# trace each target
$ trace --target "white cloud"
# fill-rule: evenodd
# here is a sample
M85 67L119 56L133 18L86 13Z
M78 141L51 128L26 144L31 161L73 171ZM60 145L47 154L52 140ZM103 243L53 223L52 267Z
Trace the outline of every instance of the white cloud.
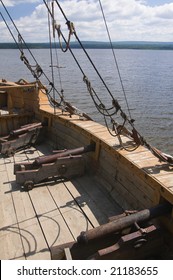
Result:
M163 19L173 19L173 3L169 3L171 4L166 4L161 7L163 8L157 7L156 8L156 16Z
M170 3L158 6L148 6L149 1L139 0L102 0L102 3L110 32L113 41L124 40L134 40L163 41L172 41L173 37L172 24L173 26L173 3ZM78 36L83 40L100 40L104 41L108 40L98 0L65 0L60 2L68 19L74 22ZM7 0L3 2L9 5L16 5L16 3L23 3L30 2L38 4L34 12L29 16L23 17L16 21L16 24L24 35L27 39L27 41L32 41L36 42L41 41L43 42L48 40L47 31L47 14L43 1L37 0L21 0L17 1L11 0ZM57 19L62 25L62 29L65 30L65 20L62 21L62 15L57 13ZM3 35L0 41L4 40L6 34L3 28Z

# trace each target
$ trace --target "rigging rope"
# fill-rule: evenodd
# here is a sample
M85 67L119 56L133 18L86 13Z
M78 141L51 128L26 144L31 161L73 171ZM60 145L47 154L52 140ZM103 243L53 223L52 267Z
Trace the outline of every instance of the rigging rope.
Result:
M56 22L54 18L54 1L52 1L52 13L53 17L52 22L53 34L54 44L55 52L57 67L59 79L61 91L62 97L64 92L62 85L62 81L61 76L59 63L58 54L56 43L55 36L55 28ZM49 17L50 17L49 11L48 13ZM52 66L53 68L53 65Z
M144 145L156 156L161 160L173 165L173 157L172 157L161 152L147 143L145 140L134 127L133 122L135 120L129 119L122 110L118 102L113 96L100 74L89 55L86 51L82 43L78 37L75 30L73 25L67 18L60 5L57 0L54 0L58 6L65 18L71 35L74 34L76 39L79 43L84 52L110 95L112 99L112 107L108 108L102 103L99 97L92 87L90 82L86 76L70 47L69 42L67 42L59 27L55 24L54 15L50 10L45 0L43 0L53 21L53 24L57 30L57 31L62 37L72 55L76 62L83 75L84 79L91 97L97 109L104 117L106 125L108 130L113 137L118 136L120 143L124 149L129 150L123 146L120 135L126 128L126 135L130 136L136 143L137 145L135 149L140 145ZM60 94L57 90L54 85L54 78L52 83L40 66L25 42L18 29L5 6L2 0L0 0L6 12L14 26L18 34L18 42L13 34L10 29L7 22L0 11L1 16L17 46L21 54L21 59L31 72L38 82L42 85L41 81L39 79L42 74L46 77L53 90L57 92L63 102L63 105L50 96L50 92L46 91L51 104L65 107L68 112L77 113L77 109L63 99L63 93ZM23 50L23 42L36 64L36 66L31 66L29 62L25 56ZM119 125L114 121L113 117L116 113L120 112L120 115L123 119L123 125ZM115 131L115 135L111 132L107 123L106 117L109 117L113 125L113 131ZM132 132L127 131L125 124L127 122L132 126ZM106 19L103 12L104 20L107 27ZM125 91L122 83L122 87L126 98ZM131 119L130 113L129 107L128 106L129 114ZM116 56L115 58L115 63L117 63ZM110 33L108 31L108 36L110 37ZM101 6L102 7L101 1L99 1ZM41 87L45 89L44 85ZM122 80L120 75L121 83ZM71 26L72 28L70 32ZM110 42L112 43L110 38ZM52 64L53 67L53 61ZM35 70L32 69L35 68Z
M74 34L76 39L79 43L81 47L86 55L97 74L105 87L110 95L112 99L112 107L108 108L106 108L104 104L101 101L99 97L91 85L91 83L86 76L83 70L73 52L70 47L70 45L68 48L72 55L80 70L83 75L83 79L87 86L88 91L97 109L104 117L109 117L111 121L111 123L114 123L114 129L115 127L115 122L112 117L120 110L120 114L123 119L123 120L128 121L131 126L133 127L133 120L129 120L125 113L122 110L117 100L116 100L103 79L100 74L89 55L85 49L76 32L75 28L73 34ZM58 33L60 33L63 39L67 46L68 43L65 38L62 32L57 24L56 23L54 27L57 31L58 28ZM66 21L66 22L70 22L67 18L63 10L57 0L54 0L57 4L64 17ZM55 23L54 15L49 8L45 0L43 0L44 3L47 8L48 11L52 18L52 21ZM120 132L115 134L111 133L114 137L120 134ZM109 132L110 132L108 125L106 120L105 123Z
M111 37L108 26L106 19L106 17L104 13L103 6L101 0L98 0L100 5L100 7L102 14L105 25L109 40L111 48L113 54L114 60L117 70L121 86L123 92L127 107L129 114L130 119L132 119L130 110L126 94L122 79L121 74L120 72L118 63L115 53L112 42Z
M87 57L92 65L94 69L98 75L105 87L109 93L112 99L112 103L114 107L115 104L118 104L118 101L114 99L114 97L106 84L104 80L101 76L98 70L94 64L88 53L86 51L82 43L78 37L76 33L76 31L74 31L74 34L81 47L85 53ZM82 74L83 74L84 80L85 82L86 77L85 73L79 63L69 45L69 51L70 51ZM70 22L67 18L65 14L57 0L54 0L57 4L61 11L64 17L67 22ZM43 0L43 1L47 8L51 16L53 21L55 22L54 16L52 12L50 10L45 0ZM60 32L63 39L66 44L67 44L67 42L62 32L58 26L58 32ZM100 103L102 102L100 100L97 95L97 97ZM55 29L57 26L56 24ZM121 108L120 106L117 107ZM95 94L96 96L96 91ZM117 108L116 109L117 111Z
M134 127L133 124L134 120L131 117L130 110L127 102L127 106L129 110L129 114L130 118L129 120L128 118L124 112L122 111L121 107L118 103L118 102L114 97L104 80L99 72L97 68L90 57L88 53L85 49L76 32L74 28L74 32L73 33L76 39L92 65L98 76L102 82L109 94L112 99L112 104L115 108L116 114L120 109L120 114L124 120L124 117L129 123L132 127ZM70 22L64 12L61 6L57 0L54 0L60 10L66 21L66 22ZM77 63L84 76L84 81L86 80L86 76L84 72L79 65L79 64L76 58L75 59L75 60ZM97 103L97 109L98 109L100 104L103 104L102 103L96 94L96 92L92 90L99 101L100 103L99 105ZM119 70L120 80L121 78L122 88L124 89L122 81L120 73L120 71ZM109 117L115 114L115 112L110 115L110 113L107 114L108 118ZM91 91L89 91L92 98L93 100L93 94L92 96ZM124 93L126 97L125 91L125 89L124 92ZM109 111L110 109L110 108L106 110ZM93 103L96 105L96 102ZM43 0L45 4L45 0ZM64 40L64 35L63 38ZM126 100L127 101L127 97ZM61 33L62 35L62 32ZM66 40L65 41L66 43ZM72 54L72 51L71 52ZM73 56L74 58L74 55ZM115 58L116 60L116 57ZM118 67L118 64L117 65Z
M54 75L53 60L53 54L52 47L51 32L51 27L50 27L51 25L50 20L50 16L48 12L48 23L49 35L50 51L51 67L52 65L51 69L52 77L52 82L54 86L55 82ZM55 101L55 90L53 86L53 98ZM54 103L53 105L54 109L54 114L55 112L55 107L56 107ZM49 1L50 0L47 0L47 4Z
M50 92L53 88L55 90L61 99L62 99L62 95L58 92L54 85L42 69L38 63L36 59L26 43L24 39L20 33L16 25L7 9L2 0L0 0L3 7L12 23L16 30L18 35L18 43L10 28L2 13L0 12L2 18L14 41L21 54L21 59L27 67L31 72L35 79L40 82L41 86L42 84L39 78L41 78L40 77L42 73L49 83L50 87L51 85L51 90L46 92L48 94L50 94ZM32 58L35 62L36 64L35 66L31 66L28 60L24 54L23 48L23 44L30 54ZM35 68L35 70L32 69ZM51 101L51 96L50 99ZM44 89L44 86L43 87Z
M84 52L91 64L94 69L102 82L105 87L112 98L113 100L114 98L110 90L102 77L94 63L88 53L84 47L75 30L75 28L73 33L76 39ZM57 0L54 0L62 13L66 21L66 23L70 23L70 22L66 16L61 6ZM44 2L46 1L44 0L43 0Z
M68 51L70 44L71 37L74 33L75 31L73 23L68 21L66 24L67 24L69 32L68 38L65 49L64 50L60 37L61 39L61 30L60 32L61 27L60 25L56 25L56 29L58 34L59 42L60 47L61 49L64 53Z
M105 23L108 34L109 39L113 53L116 66L117 66L118 73L125 98L129 114L130 120L122 110L118 102L113 96L100 74L90 57L86 51L75 30L73 33L90 62L93 67L110 95L112 99L112 107L107 109L101 101L99 97L91 85L91 83L86 76L79 63L72 51L69 45L68 48L76 62L83 75L83 79L86 84L91 97L97 109L104 117L107 128L109 132L113 137L117 136L119 140L121 145L125 150L130 151L134 150L140 146L138 145L143 145L147 147L154 155L162 161L165 161L172 165L173 165L173 157L164 154L153 147L149 145L139 132L135 129L134 125L134 121L131 117L130 109L128 103L126 93L123 84L119 68L113 47L105 15L104 16L103 7L101 1L99 0L100 5ZM126 135L130 136L134 141L136 145L133 149L129 149L124 146L120 135L125 129ZM120 111L120 114L123 119L123 125L118 125L113 118L113 115L117 114L118 111ZM109 117L113 125L113 129L117 134L113 134L108 125L105 117ZM67 18L65 14L58 1L54 0L57 4L66 21L67 22L71 22ZM125 127L126 121L130 124L132 128L132 132L129 132ZM60 32L63 39L67 46L67 42L59 27L58 32ZM115 111L111 113L110 112L113 108ZM95 97L99 103L96 102ZM53 18L54 21L53 15L51 15Z
M75 56L71 48L70 47L69 45L69 50L75 61L80 70L83 75L84 77L85 75L85 74L83 70ZM51 16L53 21L54 21L54 19L53 14L49 8L49 7L46 2L47 1L43 0L44 3L48 11ZM67 43L66 39L61 30L60 29L61 35L65 43L67 44ZM55 28L56 30L56 25Z
M57 106L62 109L62 112L67 111L71 114L72 111L74 114L78 114L80 117L84 117L88 119L89 119L89 116L71 105L70 103L65 101L64 98L63 94L63 90L62 89L60 94L58 90L57 90L54 84L54 82L51 82L47 75L45 73L42 69L37 62L37 61L21 35L10 14L9 13L2 0L0 0L6 12L17 32L20 43L20 45L17 41L10 28L9 27L7 22L3 16L2 13L0 13L9 31L21 54L21 59L31 72L34 77L35 79L36 77L37 83L41 86L39 86L41 90L44 89L48 97L48 99L50 103L53 107ZM28 60L24 54L23 48L23 44L24 42L25 47L29 52L36 64L36 66L31 66ZM43 74L49 83L51 87L49 91L44 87L39 78L40 78L41 74ZM60 103L55 100L55 98L52 98L50 94L52 90L56 91L60 98ZM46 4L45 0L44 3ZM32 69L35 68L35 70Z

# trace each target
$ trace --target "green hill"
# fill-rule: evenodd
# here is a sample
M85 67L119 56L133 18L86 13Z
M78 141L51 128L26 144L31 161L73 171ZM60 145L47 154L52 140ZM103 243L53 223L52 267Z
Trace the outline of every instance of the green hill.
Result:
M121 41L117 42L113 42L112 44L114 49L146 49L165 50L173 50L173 42L151 42L133 41ZM110 49L110 43L108 42L88 41L83 41L82 43L85 48L88 49ZM31 49L45 49L49 48L49 43L27 43L27 46ZM0 49L17 49L17 47L15 43L0 43ZM77 48L75 49L81 48L78 42L71 42L70 44L71 48Z

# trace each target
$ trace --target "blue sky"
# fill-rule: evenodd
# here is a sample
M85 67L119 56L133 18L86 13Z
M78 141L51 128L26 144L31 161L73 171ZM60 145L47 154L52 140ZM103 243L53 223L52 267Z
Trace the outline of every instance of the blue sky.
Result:
M158 5L156 6L161 5L162 5L166 3L172 3L173 1L171 0L166 0L168 1L164 0L149 0L147 1L146 1L148 5L154 6Z
M4 4L5 4L13 18L14 19L19 19L20 17L27 16L31 15L34 11L37 6L43 2L42 0L15 0L2 0ZM1 2L0 5L1 7Z
M22 3L12 7L8 7L8 11L9 11L14 20L19 19L21 17L28 16L33 13L38 4L37 2L37 4L31 3Z
M112 39L115 41L128 40L137 41L141 40L148 41L173 41L173 0L103 0L102 3L107 20ZM47 30L47 16L45 6L42 0L3 0L20 31L26 39L26 41L35 42L44 42L48 41ZM108 41L107 36L99 7L99 0L59 0L68 18L75 23L76 30L79 36L82 40L95 40ZM0 42L5 42L12 41L6 28L0 16L0 29L1 31ZM57 12L57 17L65 32L65 23L64 23L61 15ZM5 16L1 3L0 4L0 10Z

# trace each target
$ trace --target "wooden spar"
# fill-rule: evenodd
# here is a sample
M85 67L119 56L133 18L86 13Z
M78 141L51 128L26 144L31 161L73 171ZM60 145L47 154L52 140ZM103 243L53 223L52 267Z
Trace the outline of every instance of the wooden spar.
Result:
M77 239L79 244L80 243L86 243L92 240L98 239L106 236L113 233L121 231L124 229L129 227L136 223L153 219L154 218L167 214L171 212L172 206L169 204L160 204L150 209L148 209L142 210L138 212L121 218L95 228L85 232L81 232Z
M72 155L81 155L81 154L93 151L95 151L95 144L91 144L86 146L74 149L67 150L61 153L57 153L53 155L45 156L37 158L33 163L33 165L40 165L44 164L51 163L55 162L58 158L60 158Z

